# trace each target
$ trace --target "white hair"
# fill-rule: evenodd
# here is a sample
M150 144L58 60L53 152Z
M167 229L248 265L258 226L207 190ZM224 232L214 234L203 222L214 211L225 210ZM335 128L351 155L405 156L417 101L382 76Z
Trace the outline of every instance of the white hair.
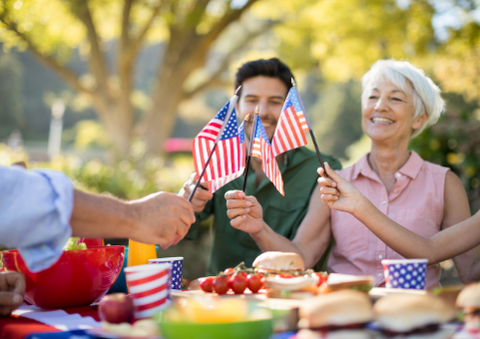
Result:
M412 137L418 136L426 127L435 124L445 108L445 104L440 94L440 90L429 77L425 76L423 70L416 68L407 61L385 60L378 60L362 78L362 108L366 101L375 81L389 81L403 92L408 94L407 79L412 84L413 90L413 101L415 112L414 118L417 118L426 113L428 117L423 126L412 133Z

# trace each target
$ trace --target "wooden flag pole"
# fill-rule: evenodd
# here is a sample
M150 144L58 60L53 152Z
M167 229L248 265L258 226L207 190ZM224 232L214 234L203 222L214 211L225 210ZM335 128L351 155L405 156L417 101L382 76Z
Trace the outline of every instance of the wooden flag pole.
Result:
M300 106L302 110L308 126L310 135L315 148L316 153L321 166L324 170L324 173L327 178L328 176L325 167L324 163L322 160L320 151L310 123L308 119L306 111L296 85L295 79L291 78L291 82L296 94L299 101Z
M242 191L245 192L247 181L248 174L250 166L251 155L253 147L253 142L256 131L256 128L259 111L259 106L256 106L254 118L253 120L252 131L250 138L250 142L249 149L246 161L246 166L244 174L244 179ZM249 114L245 119L246 121L249 117Z
M188 199L190 203L196 191L199 186L200 182L213 155L219 141L220 140L226 125L228 122L235 106L236 102L238 98L237 94L240 88L241 87L238 87L235 93L230 100L230 102L226 116L218 135L217 136L214 145L204 166L201 173L198 178L194 187Z

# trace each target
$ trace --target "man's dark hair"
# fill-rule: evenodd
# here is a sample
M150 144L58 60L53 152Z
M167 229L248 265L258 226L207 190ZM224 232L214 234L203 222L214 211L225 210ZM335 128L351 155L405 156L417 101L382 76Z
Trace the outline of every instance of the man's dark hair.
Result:
M264 76L268 77L277 78L283 82L286 86L288 91L292 87L291 78L294 78L292 73L288 66L282 62L277 58L272 58L267 60L265 59L261 59L253 61L248 62L242 65L237 71L235 78L235 89L242 85L244 81L257 76ZM239 97L241 94L241 89L238 95Z

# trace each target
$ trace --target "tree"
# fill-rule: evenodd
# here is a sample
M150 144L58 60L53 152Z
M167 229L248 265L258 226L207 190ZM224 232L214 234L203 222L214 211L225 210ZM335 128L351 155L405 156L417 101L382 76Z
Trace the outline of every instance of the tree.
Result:
M24 123L21 89L21 79L22 69L21 64L9 55L0 52L0 118L1 122L0 129L0 139L3 139L9 136L10 132L15 129L19 129Z
M279 51L288 64L297 69L296 74L305 80L298 83L302 94L306 92L317 92L317 101L305 100L307 112L312 122L314 131L320 143L321 150L334 154L339 157L345 157L346 147L360 138L362 133L360 124L361 108L360 98L361 92L360 79L376 60L392 58L411 60L414 64L430 53L437 45L432 24L432 18L435 11L431 4L426 0L412 1L409 6L401 8L396 0L347 0L339 1L297 0L290 11L295 15L286 16L288 19L273 28L274 34L279 37ZM279 15L277 11L263 11L265 18L275 18ZM267 3L263 2L256 7L266 7ZM310 87L305 91L305 84Z
M40 0L25 2L18 0L4 0L0 7L0 38L7 48L14 46L25 48L46 66L52 70L77 92L89 97L95 110L110 136L118 154L123 155L128 152L131 138L134 132L136 115L132 102L132 92L134 88L134 68L136 59L147 39L156 39L164 42L164 51L158 63L158 70L151 91L151 106L141 118L139 131L150 152L161 154L163 144L173 129L178 104L216 81L227 66L233 52L244 45L248 40L268 28L272 21L252 32L239 33L238 44L225 54L215 70L210 73L204 81L193 88L186 89L186 81L193 72L204 65L207 56L219 36L246 13L257 0L244 1L243 6L235 7L235 1L209 0L166 0L162 1L134 0L73 0L69 1L53 0ZM82 74L69 69L66 62L70 53L77 45L87 61L89 70ZM114 46L116 63L110 69L106 59L107 46L115 38L117 42Z

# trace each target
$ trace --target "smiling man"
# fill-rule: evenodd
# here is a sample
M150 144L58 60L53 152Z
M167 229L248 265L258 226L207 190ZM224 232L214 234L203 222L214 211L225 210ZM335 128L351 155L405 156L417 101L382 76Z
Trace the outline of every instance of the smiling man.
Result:
M247 179L246 194L255 197L262 208L264 222L269 225L269 229L289 239L293 239L309 208L310 197L316 186L318 160L316 154L304 147L302 147L278 156L277 160L284 181L285 197L280 194L262 171L261 160L257 158L251 158L251 168ZM193 239L197 237L199 223L213 214L214 239L207 274L216 274L226 268L235 266L243 260L248 267L262 251L254 239L248 233L231 226L227 211L225 192L232 190L242 190L244 175L218 190L212 195L206 190L197 190L192 201L196 215L196 223L192 225L187 238ZM259 114L269 139L272 139L286 97L291 85L292 74L289 67L276 58L266 60L257 60L246 63L239 68L236 74L234 89L241 85L237 109L239 119L243 120L249 114L253 115L256 106L259 105ZM181 193L187 199L194 185L193 178L185 184ZM329 162L333 168L340 169L341 165L336 159L324 154L321 158ZM253 121L247 121L245 128L247 138L246 147L248 147Z

